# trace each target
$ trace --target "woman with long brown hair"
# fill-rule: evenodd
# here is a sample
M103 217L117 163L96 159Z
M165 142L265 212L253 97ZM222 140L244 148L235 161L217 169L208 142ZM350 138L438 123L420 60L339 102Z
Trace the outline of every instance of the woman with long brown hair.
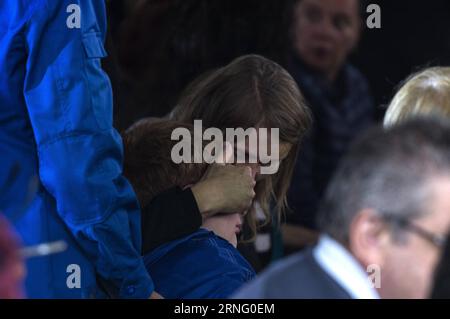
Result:
M246 222L251 230L251 238L256 233L256 226L255 208L258 202L268 222L270 222L270 204L274 204L277 219L287 210L286 197L294 167L299 145L312 122L310 112L295 82L288 72L276 63L261 56L255 55L247 55L236 59L226 66L205 74L193 82L185 91L171 115L173 119L192 124L196 120L202 120L203 128L215 127L224 131L228 128L279 129L279 155L280 165L278 171L271 175L259 175L260 164L244 163L249 166L257 177L255 203L246 216Z

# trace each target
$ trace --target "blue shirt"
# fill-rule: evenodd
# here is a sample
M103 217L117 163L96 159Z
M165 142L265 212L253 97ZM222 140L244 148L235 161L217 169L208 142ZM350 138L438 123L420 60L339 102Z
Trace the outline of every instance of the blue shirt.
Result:
M238 250L227 241L204 229L201 229L190 235L163 245L143 257L145 264L154 281L156 291L166 298L171 299L193 299L216 298L226 298L230 296L245 283L255 277L255 272Z
M26 283L28 297L53 298L74 298L104 296L96 284L100 278L111 295L118 297L147 298L153 290L153 284L140 257L141 242L139 206L131 186L121 174L123 151L120 136L112 127L112 93L109 80L101 68L101 60L106 54L103 45L106 29L105 1L90 0L0 0L0 208L14 224L26 246L63 239L70 247L62 254L31 259L27 263L28 273ZM29 185L35 179L36 196L30 198ZM77 17L82 24L77 26ZM26 200L29 205L24 209Z

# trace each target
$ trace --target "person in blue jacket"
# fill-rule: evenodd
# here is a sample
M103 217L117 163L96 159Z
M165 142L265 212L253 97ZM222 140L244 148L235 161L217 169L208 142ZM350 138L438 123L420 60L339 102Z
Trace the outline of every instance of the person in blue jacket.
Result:
M147 298L153 294L154 286L141 258L140 209L135 194L127 180L122 175L122 142L120 136L112 127L112 94L109 80L101 68L101 60L106 54L103 44L106 30L105 1L79 0L1 0L0 6L0 208L15 227L25 246L64 240L69 248L64 253L27 260L26 294L32 298L85 298L96 297ZM204 186L191 194L192 200L196 199L200 213L213 213L216 208L203 201L210 196L199 190L215 188ZM236 205L251 201L250 192L242 192L243 187L252 188L255 182L247 177L247 184L241 183L242 188L228 199Z

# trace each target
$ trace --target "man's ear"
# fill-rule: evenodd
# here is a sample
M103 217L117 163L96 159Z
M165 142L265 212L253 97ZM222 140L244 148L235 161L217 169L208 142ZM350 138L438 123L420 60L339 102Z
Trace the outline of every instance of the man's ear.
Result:
M387 242L390 238L388 230L385 223L377 214L373 209L362 209L353 220L350 226L349 233L349 250L364 267L374 264L381 266L383 266L385 253L383 252Z

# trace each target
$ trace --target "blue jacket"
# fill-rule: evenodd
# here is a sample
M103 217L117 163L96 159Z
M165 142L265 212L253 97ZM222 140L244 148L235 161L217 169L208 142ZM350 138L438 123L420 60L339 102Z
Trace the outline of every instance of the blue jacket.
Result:
M101 68L101 58L105 57L104 42L106 25L105 4L100 0L0 0L0 208L14 224L26 246L45 242L63 240L69 244L68 250L61 254L30 259L27 263L28 271L26 285L28 297L59 298L75 298L105 296L96 284L99 277L111 294L118 297L147 298L153 290L153 284L140 257L141 242L139 206L131 187L121 174L123 152L120 136L112 127L112 94L109 80ZM37 192L25 211L30 181L37 180Z
M154 281L156 291L168 299L193 299L216 298L226 298L230 296L244 284L255 277L255 273L253 269L236 248L227 241L204 229L201 229L190 235L163 245L144 256L146 266Z

